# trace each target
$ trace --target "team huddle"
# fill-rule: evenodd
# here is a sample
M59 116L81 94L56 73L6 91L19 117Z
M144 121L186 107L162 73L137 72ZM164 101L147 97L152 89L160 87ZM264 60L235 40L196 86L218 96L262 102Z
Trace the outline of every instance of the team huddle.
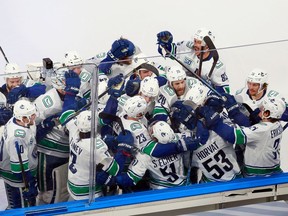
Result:
M172 35L168 30L157 33L158 51L163 57L176 61L179 66L169 66L148 60L138 47L127 39L121 38L113 42L110 50L85 60L75 51L65 53L63 62L54 64L52 73L37 77L23 77L17 64L9 63L4 67L5 83L0 89L0 136L0 175L4 182L9 205L7 209L49 204L71 200L88 199L91 181L91 156L95 157L95 177L95 197L158 189L209 182L224 182L238 178L258 176L267 176L282 172L280 165L280 146L282 134L286 127L280 124L288 121L288 110L284 98L277 92L268 88L268 75L263 69L255 68L247 75L247 85L231 96L228 76L225 65L221 60L213 44L215 39L211 31L201 28L194 35L192 40L175 43ZM94 103L91 99L96 85L98 102ZM92 79L94 73L98 73L96 81Z

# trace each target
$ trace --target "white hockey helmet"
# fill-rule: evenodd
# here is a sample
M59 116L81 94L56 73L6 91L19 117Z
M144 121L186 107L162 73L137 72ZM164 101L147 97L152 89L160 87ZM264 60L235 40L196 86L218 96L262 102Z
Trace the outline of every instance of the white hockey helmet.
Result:
M98 91L98 95L100 95L107 90L108 86L108 82L105 80L99 82ZM109 94L107 93L104 95L100 98L99 97L99 102L104 105L106 105L107 102L109 98Z
M18 65L14 63L10 63L6 64L4 72L5 72L5 78L22 78L21 74L19 73L20 71L20 69Z
M34 104L33 104L29 101L24 99L20 99L15 103L13 111L14 117L19 120L22 120L23 117L26 117L30 119L30 117L34 114L36 114L36 108Z
M215 39L215 37L210 30L208 30L205 28L201 28L197 30L193 37L193 39L194 39L198 40L203 41L204 37L206 36L210 37L210 38L212 41L213 43ZM205 41L203 44L204 45L206 45Z
M261 105L263 108L262 112L264 112L268 110L270 111L270 115L263 118L271 118L280 119L286 109L286 104L282 98L278 96L279 97L275 96L277 97L265 97L261 104Z
M151 137L157 139L157 141L163 144L165 144L172 141L176 139L176 136L174 132L168 123L167 123L163 121L157 121L149 127L149 130Z
M175 81L185 80L187 76L186 75L185 71L179 66L174 66L170 67L166 73L167 80L168 80L170 85L172 85L172 82Z
M158 80L153 77L145 77L140 83L140 92L145 96L150 97L154 97L158 96L160 90Z
M89 110L84 110L86 111L82 111L77 117L76 122L77 127L80 132L86 133L91 131L91 111Z
M75 66L80 65L84 63L82 56L81 58L80 55L75 51L68 51L70 52L66 52L65 55L65 61L64 61L66 66L68 67L71 66Z
M189 100L193 102L194 103L199 106L204 104L209 93L209 91L208 87L207 87L199 81L194 83L193 83L191 87L187 93L186 94L184 98L184 100Z
M247 78L247 82L258 83L260 84L261 87L264 83L267 83L268 79L268 75L264 70L257 68L256 68L252 70L249 74Z
M54 73L51 77L51 82L52 86L56 89L60 89L64 90L66 86L65 81L65 74L66 70L63 68L62 68L57 70L56 69L55 74Z
M132 97L126 100L126 101L123 108L126 113L129 117L136 118L140 118L146 114L146 110L147 106L148 106L146 101L142 96L136 95Z

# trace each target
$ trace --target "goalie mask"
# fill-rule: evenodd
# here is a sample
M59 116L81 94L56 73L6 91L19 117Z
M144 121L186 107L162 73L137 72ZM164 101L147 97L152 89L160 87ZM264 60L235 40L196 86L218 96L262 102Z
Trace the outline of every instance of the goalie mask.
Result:
M150 126L149 127L149 132L152 138L154 138L159 142L163 144L165 144L172 141L176 139L175 133L174 132L168 123L167 123L163 121L158 121L156 122Z

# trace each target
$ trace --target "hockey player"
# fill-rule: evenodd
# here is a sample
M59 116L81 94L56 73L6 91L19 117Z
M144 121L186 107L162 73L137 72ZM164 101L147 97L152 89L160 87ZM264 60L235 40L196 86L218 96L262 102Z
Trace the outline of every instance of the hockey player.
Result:
M204 40L204 37L207 36L214 42L215 37L212 32L204 28L201 28L197 30L192 39L194 41L182 41L177 43L173 43L173 38L172 34L168 31L162 31L157 34L158 46L158 52L165 57L164 50L168 51L174 56L178 59L194 73L199 73L199 65L201 53L201 46L204 46L203 53L203 59L201 71L201 74L198 74L204 79L210 81L215 89L219 92L223 92L230 93L229 85L229 81L226 72L226 68L223 62L219 60L218 61L214 69L211 74L210 72L213 62L213 56Z
M36 202L36 197L38 193L36 185L36 178L35 178L37 166L37 160L36 139L35 141L36 131L35 125L36 111L35 106L28 101L21 99L14 104L14 117L9 120L4 129L0 144L1 154L1 161L0 165L1 171L1 177L4 179L6 192L8 203L8 208L18 208L30 206L34 206Z
M76 110L83 105L74 99L79 92L80 84L81 82L79 76L73 71L58 70L56 76L52 77L52 82L53 88L46 93L35 100L35 104L39 113L40 118L36 122L40 122L37 126L37 142L39 158L38 173L39 201L39 205L44 204L49 204L68 200L68 193L66 188L67 176L62 170L67 170L69 155L69 138L67 132L64 128L54 123L57 122L57 117L63 112L70 109Z
M89 197L89 181L90 160L91 124L91 111L85 111L81 112L76 118L67 123L66 127L69 131L70 149L70 156L68 170L68 179L67 186L71 198L75 200L88 199ZM118 172L122 170L126 157L130 155L131 146L133 143L133 138L130 132L126 132L126 136L121 132L117 138L117 152L113 158L108 151L108 148L103 140L97 137L95 155L96 165L100 165L103 167L97 169L96 185L95 190L95 198L102 196L102 193L100 184L104 184L107 179L105 179L103 183L103 177L108 175L115 176ZM65 120L65 116L61 116L61 121Z
M276 91L270 89L269 91L268 86L268 74L263 69L255 68L249 74L247 78L247 86L237 91L235 95L235 98L238 103L243 105L249 112L250 117L252 124L258 123L261 119L258 115L260 111L259 109L262 102L266 97L276 96L281 97L279 93ZM281 120L288 121L288 111L287 109L281 119Z
M6 82L2 87L2 93L6 96L8 105L9 104L13 104L21 97L26 97L32 100L36 98L40 95L45 93L46 86L41 84L37 83L31 86L25 86L22 82L22 76L18 73L20 73L20 70L18 65L13 63L8 63L5 67L5 77Z
M186 96L185 95L194 84L199 82L201 82L196 79L191 77L187 77L185 72L182 68L178 66L174 66L169 69L166 74L168 82L166 85L160 87L160 93L156 101L155 107L153 111L153 119L156 120L160 120L164 121L171 120L169 117L172 111L172 105L177 101L184 100L182 99Z
M116 183L122 187L130 187L136 185L143 177L148 170L149 176L149 181L150 189L160 189L167 188L184 185L186 182L186 174L184 166L183 155L182 153L178 154L172 154L169 156L158 158L156 158L140 152L138 152L133 160L129 166L128 171L117 176L112 178L110 184ZM165 122L159 121L149 127L149 129L152 137L154 141L164 144L177 141L178 137L174 133L170 126Z
M264 176L282 172L280 165L280 159L279 155L280 149L280 145L283 129L279 121L286 107L284 101L278 97L266 97L262 102L259 115L261 122L250 127L234 128L223 122L223 120L214 110L209 107L203 107L198 110L199 115L205 118L205 124L219 135L230 143L238 145L244 144L246 147L244 155L244 175L249 177L252 176Z

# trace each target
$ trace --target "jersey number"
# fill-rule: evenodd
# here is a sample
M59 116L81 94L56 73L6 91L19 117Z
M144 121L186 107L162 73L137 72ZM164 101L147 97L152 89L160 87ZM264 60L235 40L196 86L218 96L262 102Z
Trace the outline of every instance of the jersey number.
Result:
M278 148L280 143L280 138L279 138L275 140L274 143L273 147L275 151L273 152L274 158L274 160L278 158L280 153Z
M215 173L211 175L216 179L221 179L225 173L217 164L212 165L209 163L214 161L212 160L214 159L210 158L204 162L203 161L203 165L205 168L209 173L215 170ZM218 162L220 161L223 164L225 164L225 166L223 166L223 169L227 172L233 169L233 165L226 156L226 154L222 151L224 150L220 150L217 154L215 154L213 158Z
M174 182L179 178L176 173L175 164L173 163L171 164L170 164L164 167L165 168L160 168L160 170L163 176L171 176L167 179L168 181L173 183ZM170 173L169 171L170 168Z
M71 154L72 161L69 165L69 169L74 175L77 171L78 170L74 167L74 163L75 164L77 159L77 155L75 154L71 151L70 152L70 156Z

